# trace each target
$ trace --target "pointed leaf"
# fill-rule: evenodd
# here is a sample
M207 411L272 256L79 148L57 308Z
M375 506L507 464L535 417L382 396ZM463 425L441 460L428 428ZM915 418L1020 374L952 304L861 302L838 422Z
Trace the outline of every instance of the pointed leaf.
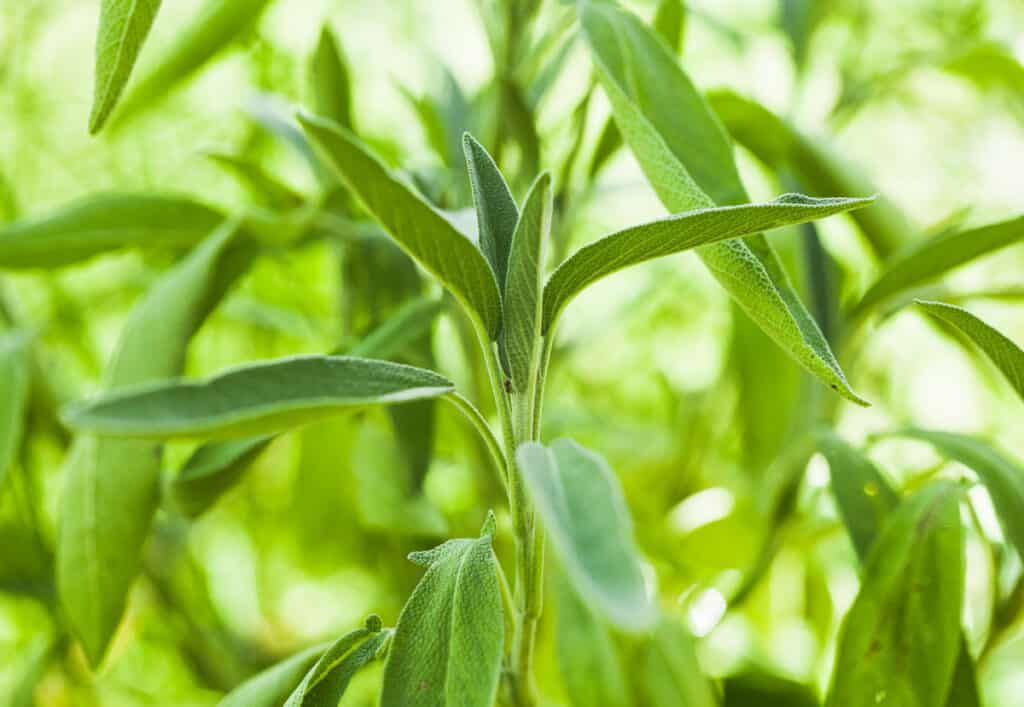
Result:
M352 129L351 100L351 80L347 63L336 35L326 24L322 29L316 50L311 61L309 73L312 92L312 105L316 115L321 115L348 129Z
M917 300L917 304L931 315L955 327L973 341L989 358L1003 374L1021 399L1024 400L1024 351L1015 343L996 329L963 308L939 302L932 302Z
M80 435L73 444L65 474L57 549L58 592L71 626L93 666L100 661L123 613L127 596L139 565L141 553L158 500L161 462L159 445L150 442L103 439ZM108 391L180 374L189 340L234 281L246 270L255 252L252 245L239 237L238 223L229 220L162 277L135 306L122 332L117 349L105 372Z
M21 444L28 404L30 385L30 369L27 349L28 337L22 332L0 334L0 460L0 493L3 492L5 479L18 454Z
M603 458L568 439L559 439L547 448L534 442L519 446L516 457L522 476L556 554L577 591L585 602L618 629L635 633L650 628L657 619L657 613L647 594L638 550L634 540L632 520L618 479Z
M321 657L291 694L283 707L337 707L355 673L376 658L378 652L391 636L391 630L381 631L379 617L372 616L367 619L366 627L352 632L336 641Z
M386 359L392 358L402 353L418 340L428 334L437 316L442 308L442 301L433 298L421 297L409 301L400 307L385 321L373 330L346 352L350 356Z
M93 105L89 121L89 133L94 134L100 130L119 99L159 9L162 0L103 0L100 11L100 21L97 33L96 48L96 71Z
M410 560L427 569L400 615L385 667L380 707L475 707L494 704L501 672L504 637L504 622L497 563L491 546L493 527L479 538L451 540L432 550L410 555Z
M289 658L274 665L261 672L240 685L229 693L218 703L218 707L279 707L311 668L331 645L326 643L302 651Z
M283 210L296 208L302 205L303 199L299 194L270 174L257 163L243 156L228 153L212 151L205 155L235 177L251 194L259 202L273 209Z
M142 247L187 247L200 241L223 221L223 216L210 208L184 197L122 194L112 194L87 198L41 218L16 222L0 227L0 268L16 269L33 268L53 268L73 264L102 253L123 248Z
M623 230L600 239L582 248L561 264L551 277L544 289L544 332L554 324L561 310L580 292L595 281L624 268L647 260L713 243L780 227L814 220L869 204L872 199L816 199L797 194L785 194L770 202L698 209L675 215Z
M195 517L205 512L219 499L221 495L237 483L241 477L262 453L274 438L273 436L260 436L222 442L213 442L202 445L191 455L170 485L168 490L175 507L187 516Z
M480 248L494 271L499 289L504 289L513 237L519 218L519 210L504 178L490 154L467 132L463 137L463 148L478 220Z
M611 3L584 1L579 4L581 25L601 83L610 100L616 122L661 201L672 213L749 201L739 177L727 135L676 60L658 36L635 17ZM703 246L697 252L719 282L770 337L815 376L846 398L861 404L865 403L853 392L813 318L801 304L775 254L762 235Z
M501 304L497 282L488 262L478 249L443 216L407 185L395 178L378 159L349 132L327 121L300 115L300 121L308 136L323 158L402 248L447 287L468 311L478 317L492 338L497 336L501 323Z
M953 678L960 646L960 617L964 578L963 542L959 508L960 491L954 483L934 482L899 507L885 525L867 560L860 591L841 628L832 684L826 704L830 707L872 707L888 704L904 707L932 707L945 703Z

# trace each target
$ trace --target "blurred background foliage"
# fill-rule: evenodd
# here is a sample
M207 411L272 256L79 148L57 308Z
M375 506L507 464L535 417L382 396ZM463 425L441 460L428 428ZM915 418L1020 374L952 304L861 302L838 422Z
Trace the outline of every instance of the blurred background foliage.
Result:
M331 100L310 90L309 68L325 25L333 30L350 67L351 121L361 136L406 171L436 204L455 211L471 206L459 139L468 128L496 154L519 197L541 167L554 172L557 197L555 257L616 228L663 214L630 154L619 148L566 5L546 0L531 26L509 29L492 0L357 2L353 0L273 0L193 75L94 138L87 135L97 3L78 0L0 0L0 222L44 215L82 196L111 191L184 193L224 209L300 213L305 202L338 200L344 219L263 257L192 340L186 374L206 375L233 363L294 353L349 349L404 304L434 290L350 208L293 140L292 108ZM925 444L872 436L908 424L981 435L1020 460L1024 450L1019 401L984 359L917 311L895 307L871 319L856 345L839 349L854 387L874 404L865 410L831 398L735 310L697 260L687 254L652 263L607 280L573 304L564 321L546 404L545 440L567 433L606 455L624 483L643 549L658 577L661 596L700 637L701 664L714 676L729 677L728 705L763 704L766 689L787 705L812 704L829 677L837 625L857 593L857 561L828 490L828 464L802 441L815 422L830 422L907 489L936 474L961 474ZM95 391L131 304L177 256L173 251L105 255L61 270L5 272L0 280L0 324L32 330L36 387L26 436L0 494L0 703L15 705L212 705L239 680L295 651L348 630L373 611L392 623L419 573L404 555L448 537L475 533L488 507L500 508L500 489L475 438L452 410L374 411L339 418L278 438L260 454L240 484L194 521L168 507L160 512L124 621L102 670L93 674L63 624L54 597L52 561L63 459L70 435L51 415L55 405ZM821 186L777 144L757 145L767 123L729 120L737 95L753 99L854 166L893 206L890 252L946 227L992 223L1017 215L1024 205L1024 6L1014 0L693 0L683 18L660 17L685 66L738 137L741 169L755 199ZM878 250L846 216L771 236L827 335L840 337L851 308L878 274ZM1024 342L1024 250L1018 244L955 271L936 287L946 301L965 302L1012 338ZM968 540L965 626L975 654L986 644L993 597L1020 577L1020 560L1005 548L987 494L978 486L969 494L978 522ZM446 305L432 328L400 353L409 362L431 361L474 397L486 380L465 346L465 321ZM1024 633L1008 626L1005 639L978 661L981 686L989 707L1024 706ZM163 6L138 66L143 73L197 17L205 0L180 0ZM560 697L549 621L541 643L544 692ZM378 672L360 675L344 704L371 704ZM165 455L168 481L194 450L177 443ZM652 19L655 2L625 4ZM254 164L275 183L253 179Z

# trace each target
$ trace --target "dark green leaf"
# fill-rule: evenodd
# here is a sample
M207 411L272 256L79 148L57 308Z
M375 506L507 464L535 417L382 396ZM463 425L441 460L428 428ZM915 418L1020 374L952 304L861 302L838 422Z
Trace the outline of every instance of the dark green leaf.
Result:
M336 707L346 691L350 681L358 670L376 658L378 652L390 637L391 630L381 631L380 619L374 615L367 619L366 627L352 632L336 641L320 658L290 695L283 707Z
M273 436L262 436L229 441L207 443L199 447L190 457L170 485L168 490L175 507L188 516L195 517L205 512L219 499L222 494L236 484L241 477L261 454L272 440Z
M310 65L310 81L312 92L312 107L316 114L326 117L351 130L353 126L351 111L351 81L347 63L336 36L329 26L324 25Z
M519 210L506 182L490 154L467 132L463 138L463 147L474 201L477 213L480 249L490 263L500 290L504 290L513 238L519 218Z
M723 707L819 707L819 701L813 690L807 686L773 675L762 673L752 673L728 677L724 682L723 688L724 696Z
M0 460L0 493L2 493L7 473L14 463L20 448L29 398L30 384L30 370L28 352L28 337L22 332L0 334Z

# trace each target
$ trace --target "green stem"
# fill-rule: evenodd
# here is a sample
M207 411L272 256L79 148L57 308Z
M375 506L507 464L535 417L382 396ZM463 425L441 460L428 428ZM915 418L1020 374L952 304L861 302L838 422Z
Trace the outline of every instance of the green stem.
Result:
M499 443L480 411L468 400L458 392L452 392L443 397L459 410L470 422L487 448L492 459L507 490L508 468L507 461Z

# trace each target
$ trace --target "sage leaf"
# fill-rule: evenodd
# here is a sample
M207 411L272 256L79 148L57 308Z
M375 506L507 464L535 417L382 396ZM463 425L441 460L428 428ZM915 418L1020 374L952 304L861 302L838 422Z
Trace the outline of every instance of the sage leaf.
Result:
M468 133L463 136L463 146L470 183L477 214L480 248L490 264L497 280L499 290L504 290L513 238L519 219L519 210L504 177L487 150Z
M72 446L65 475L57 543L57 590L70 624L93 666L99 663L123 613L127 595L139 565L141 553L158 501L161 462L159 445L146 441L101 439L79 435ZM114 390L180 374L190 338L233 283L250 265L256 250L242 238L236 221L228 221L157 281L134 308L122 332L115 353L105 372L105 389Z
M973 470L989 493L1007 540L1024 556L1024 467L981 439L967 435L949 432L911 428L896 432L897 436L919 440L932 445L941 454Z
M1017 344L993 327L963 308L945 303L917 300L916 303L932 316L953 326L964 334L980 348L1002 373L1019 396L1024 400L1024 351Z
M93 104L89 122L89 133L94 134L99 132L117 102L129 79L131 72L160 7L161 0L103 0L100 11L100 18L96 43L96 72Z
M351 632L334 643L308 672L286 701L283 707L336 707L343 696L352 678L358 670L373 660L391 635L391 630L382 631L379 616L370 616L364 628Z
M385 667L380 707L474 707L493 704L496 698L501 670L504 639L504 621L497 562L492 549L493 521L490 517L480 538L451 540L429 551L413 553L408 558L427 570L400 614Z
M697 658L693 638L679 622L663 616L650 635L641 645L638 651L640 692L646 696L648 705L683 705L687 707L716 707L718 703L713 685L703 673Z
M299 194L270 174L257 163L245 157L225 152L210 151L205 156L231 174L241 183L258 202L272 209L283 210L299 208L304 200Z
M829 707L873 707L879 705L898 705L902 707L931 707L945 703L951 686L960 647L960 617L963 588L963 542L959 508L960 489L951 482L934 482L902 504L886 523L867 560L859 592L841 627L832 683L826 703Z
M30 362L27 350L29 339L25 332L11 332L0 335L0 417L0 493L4 488L4 483L8 472L14 463L21 445L28 405L30 388Z
M542 301L541 282L544 245L550 235L552 207L551 175L545 172L535 181L526 198L512 240L504 298L504 323L500 341L500 350L505 361L515 390L521 392L528 391L531 373L536 365L537 354L541 333L541 311Z
M748 198L737 171L730 142L724 130L671 53L652 30L613 3L585 1L578 5L582 30L617 123L627 144L631 147L651 185L668 210L678 212L746 202ZM702 246L697 252L721 285L759 326L809 372L852 402L867 404L853 392L816 323L800 302L776 256L762 235Z
M651 259L729 239L752 234L778 227L811 221L869 204L872 199L817 199L797 194L785 194L770 202L698 209L671 216L620 231L600 239L580 249L558 267L545 286L543 328L545 334L555 322L562 309L580 292L595 281L624 268Z
M464 307L481 322L492 339L497 337L501 324L501 301L496 279L487 260L474 244L410 187L392 176L385 166L346 129L317 118L300 116L299 120L311 142L350 190L360 199L372 215L407 253L448 288Z
M224 439L277 433L329 416L356 406L395 404L444 395L454 389L450 381L434 372L391 362L342 356L301 355L236 367L203 382L171 381L138 388L69 407L65 416L71 427L108 436L156 439L183 438Z
M522 444L517 450L516 457L523 478L556 555L576 590L587 604L615 627L630 633L642 632L652 627L657 619L657 613L646 591L639 553L634 540L632 520L618 479L603 458L568 439L558 439L548 447L535 443Z
M651 24L655 32L664 39L670 49L677 54L681 51L686 23L686 10L683 0L659 0Z
M243 683L229 693L218 703L218 707L280 707L311 668L330 647L328 642L302 651L266 669Z
M221 495L235 485L245 472L273 440L273 436L261 436L221 442L213 442L202 445L191 455L177 475L169 485L169 495L175 507L189 517L199 516L211 507Z
M388 359L400 354L430 332L432 326L443 306L441 300L425 297L420 297L408 301L400 307L385 321L368 334L347 351L347 355L359 357Z
M813 690L806 685L759 671L727 677L723 682L723 707L819 707L820 703Z
M353 126L351 106L351 79L347 63L336 35L326 24L322 29L318 43L311 62L309 72L314 113L325 117L346 128L351 130Z
M19 221L0 227L0 269L54 268L74 264L103 253L124 248L187 247L198 243L223 221L223 216L212 209L185 197L132 194L111 194L87 198L41 218Z

